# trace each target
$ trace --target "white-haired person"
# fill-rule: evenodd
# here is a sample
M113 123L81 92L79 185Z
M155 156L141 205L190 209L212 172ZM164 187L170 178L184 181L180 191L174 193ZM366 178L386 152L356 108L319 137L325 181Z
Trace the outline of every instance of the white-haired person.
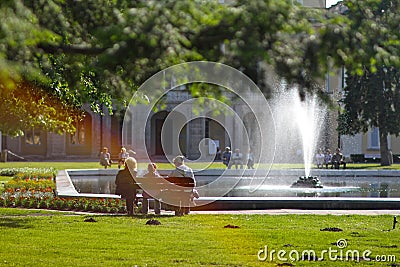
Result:
M232 155L231 157L232 161L232 165L233 164L235 165L235 169L239 169L238 168L239 165L240 169L243 169L243 155L244 154L240 153L240 149L235 149L235 151Z
M118 168L119 170L121 166L124 165L125 160L129 157L129 153L127 151L125 147L122 147L120 152L118 156L119 156L118 163Z
M196 187L196 183L193 171L190 167L186 166L184 162L184 156L178 156L173 159L173 162L175 166L175 170L174 170L170 173L169 177L186 177L193 178L194 184ZM199 194L197 190L193 188L190 198L191 201L193 201L193 198L199 198ZM190 210L190 207L184 207L183 210L183 214L189 214ZM174 213L178 214L177 211Z
M173 170L169 176L172 177L189 177L194 179L194 177L193 170L189 167L185 165L184 160L184 156L178 156L173 159L173 162L175 166L175 170Z
M136 159L132 157L128 157L124 164L125 168L119 171L118 171L115 182L116 186L116 194L121 196L121 198L126 200L127 213L131 216L134 215L134 202L136 198L136 193L139 188L135 182L135 178L137 174L137 163Z

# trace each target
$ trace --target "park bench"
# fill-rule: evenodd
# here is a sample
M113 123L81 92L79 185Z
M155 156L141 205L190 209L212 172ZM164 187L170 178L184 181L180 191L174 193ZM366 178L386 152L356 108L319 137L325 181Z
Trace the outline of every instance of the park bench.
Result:
M113 164L118 163L119 157L118 153L117 155L111 154L110 159L111 160Z
M137 177L135 180L138 187L147 192L151 197L159 199L162 205L168 209L174 210L176 215L182 215L187 212L192 204L192 193L195 186L195 182L193 178L187 177L167 177L159 178Z

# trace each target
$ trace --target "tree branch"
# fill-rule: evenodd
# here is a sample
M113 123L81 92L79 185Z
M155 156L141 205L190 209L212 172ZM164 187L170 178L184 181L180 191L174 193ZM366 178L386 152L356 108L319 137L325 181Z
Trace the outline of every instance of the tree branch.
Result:
M93 47L78 45L62 45L64 44L59 45L39 44L38 43L38 47L48 53L59 54L59 53L72 54L93 55L99 55L109 48L106 48Z

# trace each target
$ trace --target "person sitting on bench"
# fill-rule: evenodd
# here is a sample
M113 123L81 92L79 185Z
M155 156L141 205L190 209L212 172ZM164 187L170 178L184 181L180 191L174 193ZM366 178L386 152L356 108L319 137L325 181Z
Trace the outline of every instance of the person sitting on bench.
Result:
M135 179L137 172L137 163L136 159L132 157L128 157L125 161L125 169L119 170L116 176L115 182L116 186L116 190L115 194L121 195L121 198L126 200L126 204L127 212L129 216L133 216L135 214L134 209L134 203L136 198L137 190L141 188L136 184Z
M188 177L193 179L195 185L196 185L195 176L194 178L193 170L189 167L184 164L184 156L178 156L173 159L173 162L175 166L175 170L170 173L169 177ZM192 198L197 198L199 197L198 193L196 189L193 189L193 190L190 197L192 201L194 199ZM183 214L189 214L190 210L190 207L184 207L183 210Z
M239 165L240 169L243 169L243 155L244 154L240 153L240 149L235 149L235 153L232 154L232 165L235 165L235 167L237 170Z
M344 157L342 153L341 153L339 148L337 148L335 153L333 154L332 159L332 168L339 169L340 165L343 165L343 169L346 169L346 162L344 161Z
M120 169L120 167L124 165L125 161L129 156L129 153L127 152L125 147L122 147L120 152L118 156L119 157L118 160L118 169Z
M326 168L327 170L328 168L328 166L332 164L332 155L330 149L326 149L326 151L324 157L324 164Z
M103 165L106 170L108 166L109 167L110 167L112 162L111 161L111 157L107 147L104 147L101 153L100 154L100 164L102 167Z
M147 173L142 177L157 178L162 178L160 174L158 173L157 169L157 165L154 163L149 163L148 166L148 173ZM145 191L143 191L142 196L143 196L142 211L143 214L147 214L149 209L149 205L148 200L153 198L154 197ZM156 215L160 214L161 205L160 201L156 198L154 198L154 211ZM159 194L159 192L151 192L154 194Z

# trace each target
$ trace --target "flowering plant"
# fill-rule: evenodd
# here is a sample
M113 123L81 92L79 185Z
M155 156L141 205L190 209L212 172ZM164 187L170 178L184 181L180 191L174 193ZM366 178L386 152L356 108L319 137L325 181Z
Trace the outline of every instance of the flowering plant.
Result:
M32 170L27 168L22 171L19 168L17 172L10 169L6 171L0 169L0 174L10 174L14 178L4 185L4 190L0 195L0 207L18 207L29 208L52 209L78 211L90 211L106 213L125 213L126 209L125 202L119 199L105 198L62 198L56 197L54 192L55 186L55 171L48 169L44 169L42 173L39 168Z

